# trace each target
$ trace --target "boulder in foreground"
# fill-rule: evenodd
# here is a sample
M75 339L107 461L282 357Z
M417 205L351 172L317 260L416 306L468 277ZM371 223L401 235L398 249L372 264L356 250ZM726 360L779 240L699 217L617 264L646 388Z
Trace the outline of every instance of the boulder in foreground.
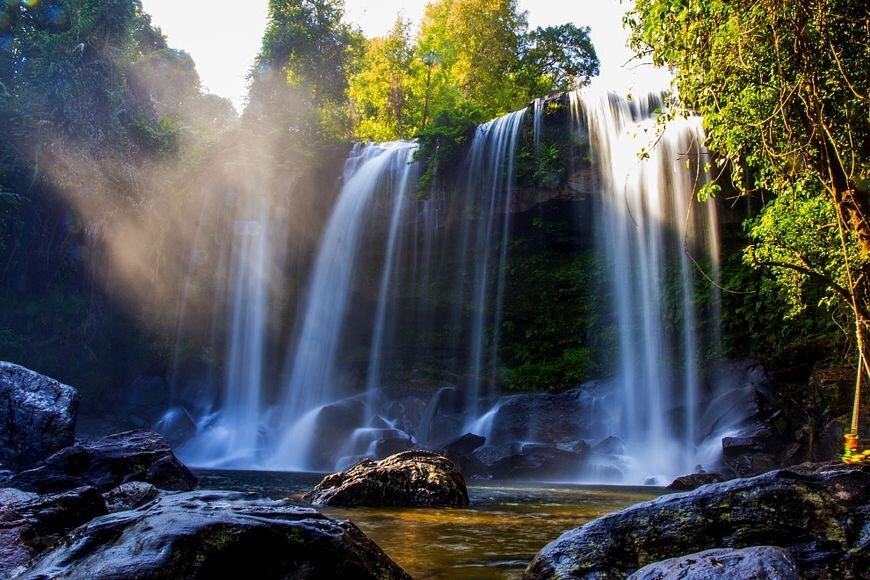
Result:
M454 463L442 455L430 451L412 450L395 454L380 461L364 460L346 471L328 475L304 498L315 505L349 506L394 506L417 507L444 506L467 506L469 501L464 478Z
M196 491L162 496L150 506L100 517L73 531L55 548L34 561L22 574L21 578L87 578L91 580L126 578L172 579L179 578L252 578L410 579L408 575L391 560L352 523L330 519L311 509L294 507L282 502L254 499L248 493Z
M166 441L159 434L149 431L136 430L108 436L93 442L76 444L61 450L47 458L43 465L12 477L7 483L10 487L41 493L51 493L88 485L96 488L101 492L107 492L122 484L133 481L144 481L162 489L178 491L192 490L196 483L196 479L189 469L177 459Z
M769 546L758 546L744 549L713 549L648 565L631 575L628 580L743 580L751 578L758 579L766 578L781 580L800 580L797 564L789 551L782 548Z
M803 578L861 578L870 564L870 466L808 465L770 472L756 477L707 485L694 491L664 496L603 517L566 533L543 548L526 570L525 579L625 577L647 564L715 548L738 548L771 545L788 549L794 557Z
M74 388L18 365L0 361L0 467L15 472L33 467L55 452L73 443L80 396Z
M12 489L0 490L0 578L9 577L19 567L25 564L41 552L52 546L65 534L78 526L107 513L106 506L101 495L92 487L84 487L57 494L39 495L22 492Z

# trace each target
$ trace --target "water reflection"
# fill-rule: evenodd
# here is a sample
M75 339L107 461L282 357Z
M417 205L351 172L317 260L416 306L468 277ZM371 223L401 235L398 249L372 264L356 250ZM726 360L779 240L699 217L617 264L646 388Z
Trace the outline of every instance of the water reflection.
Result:
M547 543L565 531L608 513L660 495L663 490L647 487L585 486L497 483L469 485L471 507L463 509L350 508L319 508L328 515L352 521L415 579L519 579L531 558ZM273 498L289 498L301 501L301 495L320 481L321 474L226 471L202 471L198 473L201 487L225 488L257 492Z

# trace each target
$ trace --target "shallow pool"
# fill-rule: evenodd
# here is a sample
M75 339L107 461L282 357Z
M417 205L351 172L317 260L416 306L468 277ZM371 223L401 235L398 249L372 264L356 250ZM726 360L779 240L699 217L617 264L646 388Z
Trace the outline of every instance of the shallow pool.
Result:
M351 520L371 538L394 560L416 579L486 579L519 578L531 558L547 543L566 531L607 513L656 497L664 492L660 488L502 482L471 483L469 487L471 505L467 508L317 508L331 517ZM254 491L273 498L289 498L298 500L320 480L321 474L229 471L197 471L201 487Z

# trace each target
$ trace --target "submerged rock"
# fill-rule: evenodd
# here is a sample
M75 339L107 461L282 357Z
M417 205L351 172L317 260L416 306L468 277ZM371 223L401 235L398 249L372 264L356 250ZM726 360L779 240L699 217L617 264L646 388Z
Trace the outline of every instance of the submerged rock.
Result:
M714 548L726 547L735 548L772 545L790 550L799 566L801 576L809 578L857 578L869 568L870 556L870 466L808 465L775 471L755 477L708 485L691 492L669 495L605 516L566 533L543 548L528 567L525 579L623 577L650 563Z
M176 458L168 444L159 434L148 431L131 431L105 437L91 443L79 443L61 450L46 459L43 465L21 473L10 479L6 484L21 489L41 493L56 492L90 484L102 492L106 492L124 483L135 481L149 482L162 489L184 491L192 489L196 483L196 479L189 469Z
M442 455L429 451L413 450L396 454L380 461L364 460L346 471L328 475L309 493L305 495L305 499L316 505L349 506L402 506L417 507L440 506L466 506L469 502L465 481L454 463Z
M79 395L74 388L21 366L6 362L0 362L0 467L15 472L33 467L50 455L74 442L75 426L79 403Z
M737 580L770 578L780 580L801 580L797 564L789 551L782 548L770 546L759 546L740 549L713 549L677 558L666 560L645 566L630 576L628 580L706 580L710 579Z
M36 560L23 573L21 578L86 578L93 580L124 578L267 578L406 579L411 578L352 523L330 519L311 509L290 506L286 502L259 500L246 493L196 491L163 495L151 506L104 516L74 530L59 545Z
M703 485L722 482L726 479L718 473L699 472L678 477L670 484L666 488L675 491L688 491L693 490Z

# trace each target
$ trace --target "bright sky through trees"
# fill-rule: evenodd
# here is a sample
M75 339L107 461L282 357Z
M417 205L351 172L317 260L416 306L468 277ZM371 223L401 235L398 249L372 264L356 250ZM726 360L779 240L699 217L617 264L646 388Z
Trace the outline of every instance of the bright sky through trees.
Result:
M232 99L237 108L242 108L246 91L245 77L254 58L260 48L267 14L267 0L249 0L243 3L209 0L142 0L144 8L167 36L171 46L188 51L192 56L205 86L212 92ZM666 83L667 76L661 71L654 71L649 65L625 64L632 54L624 45L628 34L621 27L621 17L628 4L619 0L585 0L574 2L562 0L519 0L520 9L528 11L529 27L557 25L567 22L591 27L591 36L601 63L601 75L595 84L620 91L633 87L660 87ZM367 36L378 36L389 32L398 13L418 24L428 0L346 0L346 20L359 25Z

